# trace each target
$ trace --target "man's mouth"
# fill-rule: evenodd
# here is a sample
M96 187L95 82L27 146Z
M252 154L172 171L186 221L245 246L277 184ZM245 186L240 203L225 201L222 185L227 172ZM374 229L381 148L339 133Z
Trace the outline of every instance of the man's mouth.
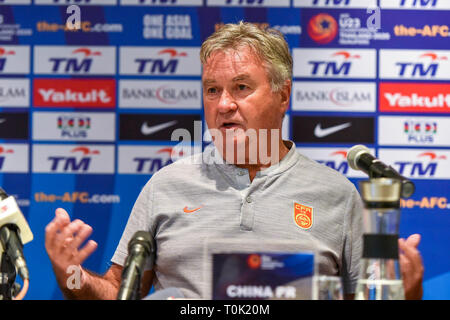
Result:
M234 122L224 122L220 127L220 129L229 130L243 129L242 125L238 123Z

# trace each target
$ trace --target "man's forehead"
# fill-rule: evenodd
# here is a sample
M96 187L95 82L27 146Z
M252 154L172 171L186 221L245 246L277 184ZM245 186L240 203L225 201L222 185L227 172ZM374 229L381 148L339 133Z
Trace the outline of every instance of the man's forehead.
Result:
M206 61L207 62L203 65L202 76L203 81L209 81L212 76L218 73L226 72L230 72L234 73L233 80L239 80L252 78L252 74L249 69L252 65L258 67L264 66L259 57L254 51L247 47L243 47L240 51L232 49L223 50L217 50L213 51Z

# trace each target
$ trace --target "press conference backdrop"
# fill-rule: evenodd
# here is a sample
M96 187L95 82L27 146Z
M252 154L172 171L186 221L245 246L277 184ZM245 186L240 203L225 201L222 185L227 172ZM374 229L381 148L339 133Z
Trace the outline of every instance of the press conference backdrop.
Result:
M203 40L222 24L242 20L276 28L282 32L290 44L294 61L294 78L291 105L285 120L284 136L295 141L300 151L314 159L341 172L356 183L365 176L348 168L345 160L347 149L355 144L365 144L379 157L416 183L416 194L402 202L401 236L419 232L423 237L420 247L425 263L425 299L450 299L450 86L450 1L443 0L57 0L0 0L0 186L17 197L36 239L24 247L31 273L31 284L27 299L62 299L44 247L44 229L58 206L67 209L73 219L80 218L94 228L93 239L99 243L99 248L85 263L86 267L101 274L106 270L135 200L143 186L153 173L171 162L172 147L178 142L171 141L171 133L178 128L185 128L197 140L201 139L193 121L200 121L204 130L200 76L199 48ZM80 29L70 30L65 24L77 10L66 12L69 4L79 5Z

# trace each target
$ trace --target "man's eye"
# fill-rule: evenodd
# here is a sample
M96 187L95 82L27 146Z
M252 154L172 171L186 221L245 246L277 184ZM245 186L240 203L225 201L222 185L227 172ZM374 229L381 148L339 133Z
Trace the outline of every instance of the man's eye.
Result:
M247 89L247 86L243 84L239 84L238 87L239 90L243 90Z
M217 92L216 88L208 88L207 91L208 94L215 94Z

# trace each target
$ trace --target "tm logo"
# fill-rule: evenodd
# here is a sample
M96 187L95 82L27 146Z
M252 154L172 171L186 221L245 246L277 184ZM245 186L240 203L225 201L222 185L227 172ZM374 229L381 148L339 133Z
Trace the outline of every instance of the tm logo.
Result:
M64 72L72 72L76 73L81 72L89 72L93 61L92 57L98 56L102 55L100 51L92 51L87 48L79 48L72 52L73 55L77 55L83 57L80 61L79 58L50 58L49 61L53 63L52 72L60 72L62 68Z
M428 59L432 62L427 64L421 63L404 63L400 62L395 64L400 67L399 76L417 76L424 77L428 76L432 77L436 76L437 70L438 72L439 62L437 61L445 61L449 59L445 56L438 56L437 54L430 52L431 53L426 53L419 56L420 59Z
M4 147L0 146L0 171L3 167L3 166L6 156L3 155L5 155L14 153L14 150L10 149L5 149Z
M394 164L398 166L398 172L403 175L413 176L420 177L433 177L435 174L437 169L438 161L447 159L445 155L438 156L435 152L425 152L418 155L418 158L429 158L429 163L407 161L403 162L395 162Z
M345 175L347 174L349 170L349 166L346 160L347 156L347 152L345 151L339 151L341 150L331 153L330 156L333 157L342 158L343 160L340 159L336 160L316 160L316 161L337 171Z
M401 6L408 6L409 3L411 5L409 6L420 7L425 7L429 6L434 7L437 5L438 0L401 0L400 5Z
M339 62L331 61L333 62L325 61L309 61L308 64L313 65L311 73L313 75L347 75L349 74L352 62L349 60L354 59L358 59L362 58L358 55L352 55L346 51L340 51L333 54L332 57L342 57L344 60L344 62Z
M175 58L182 57L187 57L187 52L177 52L174 48L169 48L159 51L158 54L159 56L170 57L169 60L160 58L161 59L149 59L139 58L134 60L138 65L138 73L148 72L152 74L157 73L162 74L167 73L171 73L171 74L175 73L179 60Z
M157 151L158 154L168 154L169 158L167 159L155 157L151 158L147 157L137 157L132 159L137 163L136 172L147 172L152 174L161 169L161 168L170 164L173 162L172 158L176 157L177 153L175 149L168 147L170 148L164 148ZM179 151L178 154L179 157L183 156L183 151Z
M81 154L81 159L79 156L65 157L64 156L58 157L54 156L47 158L52 162L50 171L52 171L77 172L81 171L84 172L88 171L91 160L91 155L98 155L101 153L97 150L91 150L87 147L76 147L69 152L79 155Z
M7 61L7 56L13 56L17 53L15 51L11 50L5 50L4 48L0 47L0 71L3 71L6 63Z

